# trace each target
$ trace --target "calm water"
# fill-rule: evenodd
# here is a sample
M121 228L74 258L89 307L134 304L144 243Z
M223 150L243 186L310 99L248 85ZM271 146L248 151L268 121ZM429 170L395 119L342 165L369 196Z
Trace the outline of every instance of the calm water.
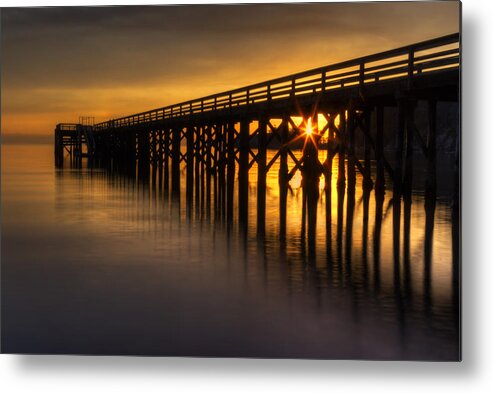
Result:
M380 241L374 242L375 202L371 193L368 229L363 224L363 204L358 186L351 232L347 230L346 201L338 219L338 198L335 185L337 165L334 161L331 232L328 245L325 218L325 198L322 192L319 204L316 254L308 255L300 234L302 197L298 178L294 178L288 200L287 242L284 248L278 239L279 216L276 166L269 173L267 203L267 233L265 242L257 242L255 234L256 174L253 166L250 185L249 229L246 239L238 234L237 223L229 234L221 224L205 219L187 219L184 188L180 205L172 204L151 187L122 178L109 176L102 170L54 169L52 146L7 146L2 146L2 350L7 352L225 356L404 359L458 359L459 333L454 309L451 215L448 201L440 199L436 207L431 269L427 280L424 257L425 227L424 201L418 189L413 199L409 264L403 259L395 266L392 248L392 215L388 205L392 194L387 190ZM380 242L380 256L376 255L374 246Z

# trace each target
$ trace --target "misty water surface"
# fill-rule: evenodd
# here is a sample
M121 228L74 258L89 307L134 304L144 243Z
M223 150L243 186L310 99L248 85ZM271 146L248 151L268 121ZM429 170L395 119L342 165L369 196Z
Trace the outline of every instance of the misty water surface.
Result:
M156 188L124 177L112 176L100 169L54 169L52 145L3 145L2 152L2 346L3 352L219 356L405 359L458 359L459 335L452 276L452 228L447 186L441 188L436 210L430 278L425 280L424 244L425 240L425 211L418 169L411 219L411 237L408 264L402 256L396 271L392 248L391 191L387 190L383 208L381 236L375 239L375 200L371 193L368 226L363 225L363 207L359 176L353 219L348 226L346 200L337 199L337 164L334 160L331 229L327 237L325 214L325 197L322 191L318 212L316 252L309 255L301 235L301 192L298 177L293 179L288 199L287 243L280 242L278 236L279 221L277 167L273 165L268 177L266 238L263 242L256 239L256 168L250 172L249 224L247 236L240 235L236 221L231 231L198 211L187 218L184 187L181 204L172 203ZM338 202L343 208L339 218Z

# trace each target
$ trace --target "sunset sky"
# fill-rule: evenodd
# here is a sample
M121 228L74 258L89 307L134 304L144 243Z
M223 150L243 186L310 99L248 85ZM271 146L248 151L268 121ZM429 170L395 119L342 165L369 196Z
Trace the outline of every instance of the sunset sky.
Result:
M95 116L96 122L163 106L256 82L456 32L459 28L459 2L441 2L252 5L115 7L13 8L1 9L1 54L2 134L21 134L52 135L56 122L76 122L80 115Z

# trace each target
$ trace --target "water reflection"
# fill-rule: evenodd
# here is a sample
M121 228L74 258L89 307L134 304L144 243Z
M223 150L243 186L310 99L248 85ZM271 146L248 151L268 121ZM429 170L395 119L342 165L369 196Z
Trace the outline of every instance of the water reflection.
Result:
M180 198L168 198L169 183L166 174L151 168L149 177L128 168L126 172L86 168L56 170L53 186L54 198L53 224L42 221L36 225L48 227L58 236L64 230L74 231L75 237L66 244L86 251L77 255L75 264L85 277L108 268L118 279L109 299L104 299L104 287L66 277L86 300L77 307L92 310L85 302L96 301L102 312L121 302L129 302L130 310L116 310L106 317L103 313L94 319L95 326L109 323L116 332L106 345L107 335L93 332L88 324L68 328L89 330L85 348L78 339L64 345L76 352L102 353L120 348L120 353L153 353L164 354L363 358L454 359L458 353L458 329L454 305L458 287L454 286L451 211L446 202L424 208L424 197L416 193L404 209L408 224L404 227L402 257L396 259L393 250L392 193L378 194L363 191L358 173L354 194L336 182L338 163L335 157L330 179L320 184L316 226L310 249L302 227L303 192L298 178L293 178L286 199L285 237L280 229L278 162L268 171L265 232L259 237L256 226L257 173L254 165L249 173L248 221L243 231L236 219L229 224L213 206L225 204L225 187L212 175L210 201L201 193L191 202L187 200L185 180L181 182ZM3 168L4 212L15 202L18 186L28 187L15 166L14 153L8 153ZM10 241L32 225L32 216L22 216L15 222L7 212L4 222L4 232ZM49 254L44 278L51 283L57 271L64 271L62 259L67 250L60 248L55 255ZM24 250L13 249L5 261L22 260ZM122 338L136 332L148 335L130 344ZM238 211L238 187L234 187L234 212ZM69 312L45 310L63 319ZM53 345L53 338L47 330L42 337ZM31 338L30 343L44 349L41 343ZM178 335L169 333L174 329L185 329ZM47 170L39 176L49 177L52 172ZM117 273L111 269L115 264L121 268ZM199 173L199 181L210 181ZM267 161L274 154L267 150ZM22 337L22 331L11 335ZM16 273L20 267L10 267Z
M359 174L355 174L359 187L353 190L333 184L328 187L321 181L320 188L325 191L320 198L317 215L326 219L318 220L314 236L307 236L305 211L305 198L299 173L291 180L287 196L286 237L284 241L283 230L276 225L283 220L278 218L278 182L279 164L275 163L268 174L267 181L268 196L266 209L267 221L267 231L260 240L263 253L263 260L267 264L270 257L278 258L268 254L280 253L281 259L298 261L302 269L295 269L290 274L313 272L323 282L332 282L334 286L353 287L357 284L368 290L372 280L374 292L378 294L382 288L381 276L392 276L392 281L383 284L384 288L392 287L392 295L400 312L404 309L403 298L408 305L413 303L413 287L420 286L416 262L422 256L424 261L422 274L423 302L426 310L430 310L433 304L432 289L435 280L437 289L437 296L444 297L451 295L446 292L454 292L452 286L450 251L442 247L438 261L442 261L442 270L448 270L449 274L432 276L432 254L434 235L436 203L428 203L419 195L413 195L414 204L418 206L413 212L414 216L411 221L411 202L404 201L403 233L394 233L400 226L392 224L392 234L387 223L388 212L393 204L391 192L372 197L373 193L361 187L362 180ZM237 221L225 221L210 214L211 204L204 205L204 191L196 193L193 203L187 200L184 182L181 183L181 198L166 199L161 173L157 182L157 170L151 166L151 176L135 176L135 171L129 171L130 176L121 176L121 172L106 172L95 170L88 170L91 176L110 177L112 186L121 187L126 195L134 195L127 192L127 187L137 187L137 192L141 191L144 199L157 203L160 199L172 216L180 220L185 217L191 223L192 217L200 222L202 227L213 231L225 229L230 242L235 233L233 229L241 224ZM240 238L245 252L255 244L256 224L255 182L257 175L254 166L250 172L249 205L250 216ZM385 239L403 236L403 250L393 248L393 259L388 251L389 243ZM195 185L203 190L200 183L205 181L199 165L195 167ZM411 237L411 232L421 233L424 220L424 248L418 241L419 235ZM239 208L236 186L232 200L236 212ZM373 247L373 262L371 266L368 257L370 240ZM333 229L331 218L332 210L337 211L337 223ZM361 228L361 236L355 236L355 224ZM319 267L316 260L327 261L326 266ZM440 231L447 233L450 229L441 224ZM439 212L450 214L445 204ZM275 153L267 151L267 160L271 159ZM333 238L335 242L336 255L332 255ZM304 276L296 277L293 282L302 281ZM373 216L373 229L370 224L370 211ZM280 246L273 250L269 247L272 243ZM187 168L183 166L180 170L183 176ZM308 249L313 252L307 252L307 243L312 242ZM384 253L382 256L382 240L384 244ZM332 207L332 200L336 201L336 206ZM421 210L425 202L424 216ZM335 157L335 167L339 166ZM325 222L325 232L321 226ZM354 261L356 254L358 263Z

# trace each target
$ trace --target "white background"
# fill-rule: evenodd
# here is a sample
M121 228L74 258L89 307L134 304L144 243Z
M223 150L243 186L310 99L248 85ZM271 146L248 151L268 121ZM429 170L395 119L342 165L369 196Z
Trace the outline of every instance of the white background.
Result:
M493 391L493 339L493 284L493 261L490 257L493 237L489 231L493 222L492 211L493 175L491 170L493 139L492 77L493 73L493 28L492 0L463 0L463 172L462 176L463 184L463 362L456 363L278 360L171 358L94 357L80 356L0 356L0 386L3 392L151 392L155 391L188 392L281 392L285 393L334 389L338 392L415 392L419 391L476 392ZM40 5L66 5L97 4L89 1L3 1L1 6ZM105 1L104 4L129 4L138 2L118 1ZM164 1L146 1L146 4L158 4Z

